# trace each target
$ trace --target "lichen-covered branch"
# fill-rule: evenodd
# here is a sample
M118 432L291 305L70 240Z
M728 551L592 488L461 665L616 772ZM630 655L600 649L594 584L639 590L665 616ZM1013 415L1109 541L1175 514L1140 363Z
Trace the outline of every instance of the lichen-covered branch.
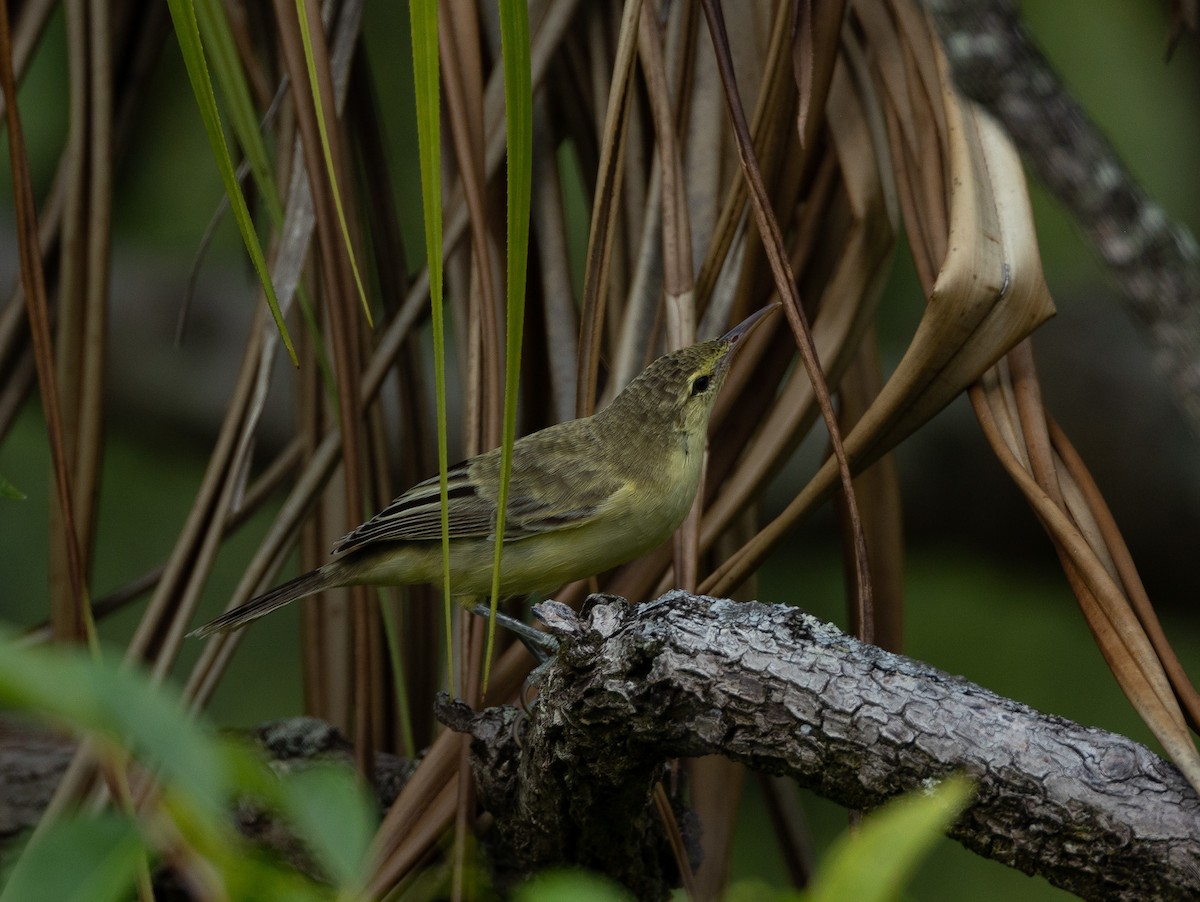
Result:
M1088 898L1200 899L1200 800L1173 766L1127 738L1046 715L912 659L868 646L793 607L703 598L676 591L636 609L621 599L597 595L582 621L558 608L550 619L565 642L540 684L539 701L529 722L515 724L512 709L491 709L477 715L460 706L441 705L442 718L477 737L473 747L482 800L496 819L489 839L518 874L565 862L601 869L632 887L640 899L661 896L672 879L648 802L652 785L670 758L721 754L764 772L785 775L843 805L867 809L954 771L965 772L978 782L976 798L950 834L965 846Z
M1200 249L1186 227L1169 219L1161 207L1149 199L1098 128L1062 82L1027 33L1014 0L923 0L939 31L958 87L999 119L1034 172L1074 216L1122 288L1135 319L1144 327L1158 368L1164 374L1196 434L1200 436Z

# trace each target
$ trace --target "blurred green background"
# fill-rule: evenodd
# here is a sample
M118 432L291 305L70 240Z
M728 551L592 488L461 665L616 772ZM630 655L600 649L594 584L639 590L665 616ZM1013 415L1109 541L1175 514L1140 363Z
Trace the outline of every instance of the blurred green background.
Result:
M222 192L176 48L171 44L158 64L130 156L117 175L108 436L95 574L98 597L164 561L197 487L229 391L255 294L233 223L224 221L202 268L187 341L178 349L171 342L189 265ZM1096 651L1041 529L987 451L966 405L959 401L899 451L908 535L906 584L908 653L1043 710L1126 734L1157 748L1120 694ZM1124 530L1167 630L1190 673L1200 672L1195 578L1188 568L1200 543L1200 453L1151 366L1149 354L1072 222L1035 186L1033 191L1048 280L1061 313L1034 339L1049 406L1088 461ZM1200 60L1192 37L1165 63L1169 4L1115 0L1044 0L1023 5L1038 40L1154 199L1195 233L1200 227ZM23 628L41 620L46 612L48 455L40 409L35 399L0 447L0 473L29 496L23 502L0 500L0 620ZM210 710L219 723L244 726L301 710L294 606L251 629ZM416 179L411 87L403 4L369 3L365 30L396 161L397 204L412 260L423 258ZM840 560L828 515L809 523L761 573L760 598L794 603L836 622L845 622ZM20 94L35 179L42 190L49 184L65 132L66 69L62 21L56 18ZM1066 895L944 842L911 889L913 899L1054 899ZM898 359L923 304L903 249L880 317L886 364ZM752 780L734 873L786 882ZM253 518L223 552L205 598L204 615L218 612L274 511ZM8 179L0 190L0 286L12 286L17 276ZM844 824L844 811L806 795L818 852ZM780 479L772 504L779 506L821 450L814 443ZM118 645L129 636L139 612L135 607L102 624L102 636ZM275 423L289 416L287 390L275 392ZM180 668L194 661L200 646L189 642ZM584 225L574 224L572 239L585 238Z

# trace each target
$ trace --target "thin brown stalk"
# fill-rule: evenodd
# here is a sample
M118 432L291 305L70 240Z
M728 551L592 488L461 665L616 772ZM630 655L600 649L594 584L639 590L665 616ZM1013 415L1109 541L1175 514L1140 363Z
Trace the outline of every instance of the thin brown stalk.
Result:
M65 452L71 475L73 493L78 493L78 444L83 384L81 377L85 326L87 241L88 52L86 0L69 0L67 20L68 71L69 87L67 140L61 157L65 198L61 241L59 249L60 275L55 317L56 327L55 344L56 368ZM53 631L59 639L82 637L83 624L72 601L73 594L64 523L52 505L50 523L50 618ZM88 580L91 552L89 524L78 520L81 506L72 496L72 509L85 586Z
M776 5L771 28L771 39L763 65L764 82L758 93L750 127L756 153L760 161L771 164L777 159L776 151L768 149L788 131L780 122L788 117L779 115L786 91L792 91L787 79L786 52L791 31L789 25L790 8L786 2ZM745 179L731 179L707 251L696 280L696 292L699 309L706 309L741 225L745 211L747 196L747 184ZM719 71L723 65L718 54L716 62Z
M259 510L285 480L292 476L300 461L300 444L294 440L276 457L250 486L239 505L228 513L225 519L223 537L231 535ZM93 616L97 622L123 609L157 586L163 578L167 568L165 563L157 566L93 601ZM51 637L48 621L26 630L21 640L33 644L46 643Z
M680 828L662 781L655 783L652 796L656 809L662 823L675 859L680 868L680 877L687 899L691 902L696 902L700 899L695 876L690 864Z
M875 621L870 630L876 637L875 644L898 653L903 650L903 604L904 542L899 480L894 455L886 454L855 478L855 486L859 494L875 599L873 610ZM882 385L878 344L872 331L868 331L859 345L856 358L839 384L847 433L878 395ZM842 496L838 495L839 512L842 506ZM843 536L848 546L850 536Z
M814 871L812 841L802 805L797 797L796 783L791 779L759 773L758 777L761 792L774 833L780 844L783 860L793 886L802 889L810 883Z
M594 410L602 329L604 322L610 258L618 213L616 206L624 173L623 154L633 86L632 76L640 11L642 0L632 0L624 6L601 146L601 158L592 212L580 322L579 361L576 390L576 416L587 416Z
M214 507L228 478L242 414L249 403L258 366L259 341L254 340L261 334L262 310L257 315L223 424L195 499L166 564L163 578L142 616L137 629L126 649L126 660L147 660L156 658L160 667L169 667L170 656L160 656L163 638L172 619L186 622L194 612L194 606L199 597L198 578L204 571L197 571L195 560L214 522ZM180 603L181 598L191 600Z
M403 833L403 840L387 858L381 862L367 886L367 898L380 898L417 864L421 861L443 833L455 810L456 787L449 783L435 785L437 792L419 818L414 818L412 826ZM453 761L457 761L457 756L448 756ZM431 747L429 754L434 754Z
M855 585L859 621L869 627L860 638L869 642L874 640L869 628L873 621L870 576L861 521L855 499L850 467L811 331L800 302L778 222L772 213L768 194L757 165L751 137L737 88L723 15L717 0L703 0L703 6L715 47L744 173L748 182L756 220L780 296L785 299L784 308L800 349L805 368L813 385L838 466L842 488L846 498L848 517L854 537Z
M499 445L502 401L501 395L503 362L497 312L499 308L490 242L485 172L485 145L483 111L483 80L480 65L482 54L477 18L473 10L455 16L448 0L441 0L439 17L444 26L440 30L442 50L440 55L442 82L452 141L468 217L472 273L471 284L479 286L478 294L472 293L469 304L480 327L482 362L478 384L481 391L481 450Z
M75 362L81 375L74 487L77 525L80 530L80 547L87 561L94 547L103 451L103 422L109 296L113 160L113 62L111 56L111 14L108 0L90 0L88 7L88 86L86 260L81 360Z
M577 370L576 342L579 332L578 315L571 283L561 182L543 91L534 97L533 170L537 174L532 187L531 231L537 249L545 325L545 362L548 367L553 421L560 422L571 419L575 409L575 382Z
M293 100L317 213L316 222L322 261L322 275L338 391L338 416L343 438L343 474L344 496L348 501L345 518L346 532L362 521L359 425L361 418L358 393L358 362L357 343L353 338L357 314L352 305L356 296L347 249L340 235L331 177L347 186L340 123L333 102L334 93L324 32L316 2L304 2L310 32L321 110L315 110L295 5L276 0L275 9L286 66L293 88ZM361 773L368 773L371 747L369 649L370 614L365 590L351 589L353 617L355 684L355 731L356 761ZM334 170L328 174L318 132L317 116L326 121Z
M1060 485L1058 467L1061 462L1085 498L1087 523L1081 521L1081 515L1072 515L1080 528L1095 525L1095 533L1088 536L1089 542L1097 552L1107 556L1105 562L1124 587L1124 604L1137 618L1164 669L1185 712L1194 725L1197 711L1197 695L1165 636L1121 535L1089 473L1063 433L1056 427L1052 436L1051 425L1041 402L1040 390L1030 341L1024 341L1005 357L1012 374L1013 390L1018 412L1022 446L1028 450L1030 469L1039 485L1059 508L1069 509ZM1074 589L1084 591L1080 601L1086 612L1097 604L1078 575L1072 562L1064 556L1063 566ZM1072 459L1068 467L1057 447L1066 448ZM1095 615L1087 613L1089 624L1095 620Z
M33 370L33 357L27 341L27 309L25 304L22 283L18 280L6 305L0 315L0 414L0 440L6 435L32 384ZM41 205L38 227L39 254L48 265L54 261L61 237L64 201L64 175L68 162L68 155L64 153L61 157L53 182ZM16 377L17 368L28 367L29 377ZM53 283L53 272L48 278ZM0 96L0 109L4 98Z
M9 102L5 107L12 173L22 283L28 312L40 389L47 423L57 502L65 544L73 616L69 622L80 624L83 631L74 638L84 638L92 633L81 552L73 510L71 479L56 377L47 299L38 239L37 217L21 120L17 104ZM16 90L13 69L13 53L6 5L0 12L0 87L5 98L14 99Z

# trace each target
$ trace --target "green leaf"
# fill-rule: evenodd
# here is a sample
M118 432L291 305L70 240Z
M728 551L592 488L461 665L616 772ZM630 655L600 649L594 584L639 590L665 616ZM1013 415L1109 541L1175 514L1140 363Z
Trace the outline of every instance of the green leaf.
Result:
M196 11L192 0L167 0L183 58L216 164L249 255L257 273L282 340L294 365L298 367L298 359L280 310L263 253L244 196L238 183L223 131L197 23Z
M227 792L210 731L188 715L181 701L166 688L153 685L145 676L114 659L93 658L78 648L24 648L5 638L0 639L0 703L53 719L78 732L91 734L119 745L159 771L163 778L188 794L193 803L216 813Z
M213 72L222 91L230 124L249 165L256 186L261 194L272 222L277 226L283 225L284 212L273 174L273 170L250 93L224 8L220 0L195 0L195 11L204 46L209 49Z
M504 76L507 150L507 271L506 296L507 324L505 402L499 492L495 536L503 536L516 423L527 270L532 174L532 101L530 40L527 2L523 0L500 0L499 9ZM495 545L489 626L482 689L486 693L494 647L495 615L499 600L500 569L503 543L498 541Z
M0 476L0 498L15 500L26 500L26 495L10 482L2 476Z
M424 220L432 318L442 542L444 611L449 692L454 695L454 678L452 632L452 604L449 562L448 473L444 329L442 210L440 189L440 107L438 29L438 0L409 0L413 50L414 84Z
M804 898L798 889L774 887L760 880L743 880L731 885L723 896L723 902L800 902Z
M145 851L136 825L128 819L113 812L106 812L94 817L68 817L51 824L25 847L5 880L0 902L103 902L133 898L137 869Z
M633 897L616 883L599 875L583 871L568 871L545 871L520 886L514 894L514 902L557 902L568 899L572 902L631 902Z
M364 862L377 825L372 805L350 769L331 765L305 769L288 775L283 782L281 797L285 814L326 871L342 888L352 889L361 881L364 873Z
M845 834L829 851L812 887L805 897L810 902L841 902L848 899L864 902L894 899L910 878L921 858L928 853L966 805L973 791L973 784L966 777L952 776L928 792L913 792L892 801L866 818L857 834Z

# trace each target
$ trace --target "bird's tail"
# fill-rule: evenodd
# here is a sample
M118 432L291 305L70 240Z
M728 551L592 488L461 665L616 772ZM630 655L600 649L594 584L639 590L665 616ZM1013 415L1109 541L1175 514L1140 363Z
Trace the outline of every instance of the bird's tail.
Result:
M335 584L335 578L323 567L299 576L264 594L259 596L207 623L188 634L191 637L206 637L219 633L230 632L291 602L316 593Z

